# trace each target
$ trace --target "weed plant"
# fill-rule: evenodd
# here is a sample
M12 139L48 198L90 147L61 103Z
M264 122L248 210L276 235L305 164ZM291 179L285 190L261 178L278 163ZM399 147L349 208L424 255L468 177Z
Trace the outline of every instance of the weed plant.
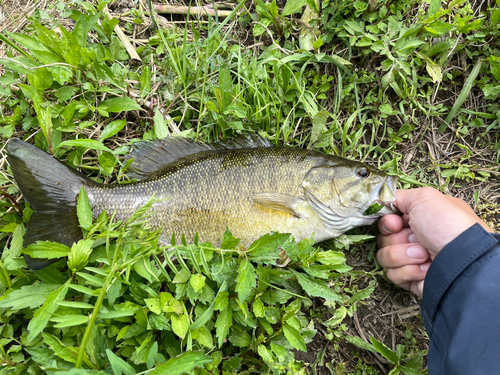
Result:
M127 14L131 22L121 22L105 13L110 0L94 2L74 1L53 3L53 9L35 11L22 32L0 32L4 53L0 58L0 135L5 143L12 137L24 138L102 183L128 183L123 157L134 142L175 135L209 142L255 132L277 144L308 148L353 159L371 161L386 172L400 176L401 187L431 185L446 191L462 186L471 186L469 197L493 225L500 210L497 203L479 192L499 175L500 1L487 5L462 0L385 2L289 0L283 3L258 1L235 3L231 17L202 20L189 15L182 27L168 26L139 1ZM158 246L159 232L148 229L150 201L125 223L116 222L111 211L93 221L84 189L80 195L77 211L84 238L71 247L45 241L23 248L23 236L32 210L19 194L4 154L0 179L2 198L0 205L0 342L1 374L257 374L304 374L322 367L334 374L371 374L377 371L354 353L351 367L326 355L327 345L371 352L381 368L392 374L425 374L425 346L419 345L410 329L395 346L381 337L364 339L349 331L347 323L373 296L383 271L373 261L373 231L358 230L317 247L310 238L297 244L288 234L268 233L245 250L227 230L219 247L174 233L169 247ZM135 47L141 61L133 60L114 31L118 23L130 38L134 27L150 34ZM295 358L321 334L326 345L309 364ZM61 260L39 271L26 270L22 254ZM284 251L292 260L290 267L277 267L276 261ZM364 260L364 267L356 270L345 264L347 258ZM53 16L55 10L66 23Z

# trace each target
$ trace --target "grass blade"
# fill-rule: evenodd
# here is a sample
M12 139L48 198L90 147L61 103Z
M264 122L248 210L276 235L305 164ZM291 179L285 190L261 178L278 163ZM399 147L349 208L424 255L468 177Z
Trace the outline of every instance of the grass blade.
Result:
M452 108L445 120L445 123L440 125L437 132L443 132L447 127L447 126L458 112L468 96L472 88L481 68L483 60L479 59L474 67L471 72L455 103Z

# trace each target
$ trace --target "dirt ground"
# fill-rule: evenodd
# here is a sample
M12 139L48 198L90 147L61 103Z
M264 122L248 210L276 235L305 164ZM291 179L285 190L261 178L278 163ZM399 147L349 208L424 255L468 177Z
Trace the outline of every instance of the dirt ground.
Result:
M439 164L445 164L460 158L464 151L456 143L467 145L474 153L471 163L475 171L488 171L492 177L485 183L473 179L469 182L461 181L459 186L450 184L445 192L463 199L468 203L491 224L499 229L500 215L496 204L500 197L500 173L493 170L491 166L495 161L496 155L482 148L476 141L475 134L461 135L452 127L444 133L438 133L433 130L423 137L412 137L413 141L400 144L398 151L405 156L401 163L402 172L409 173L418 166L429 176L435 176L440 183L444 183ZM346 320L348 334L361 337L365 342L372 336L383 342L394 351L398 343L411 342L421 350L427 348L428 340L420 315L419 299L413 295L394 286L379 276L378 285L371 298L362 303L352 317ZM307 353L296 353L296 358L312 364L309 372L323 375L332 373L330 369L344 367L347 372L353 372L360 358L382 374L388 373L391 367L383 357L360 349L344 341L328 340L324 327L317 325L318 333L313 342L309 344ZM57 13L56 3L48 0L0 0L0 29L13 32L22 30L26 23L26 18L38 9ZM349 265L358 270L373 270L373 263L367 259L368 249L364 256L351 255ZM118 0L110 7L111 11L119 14L134 5L134 1ZM481 106L480 100L471 96L464 105L477 108ZM442 102L447 105L454 100L452 96L445 98L435 98L435 104ZM0 57L5 54L4 46L0 45ZM475 201L473 193L479 191L479 199ZM374 233L374 228L366 228L367 232ZM460 92L458 85L455 92Z

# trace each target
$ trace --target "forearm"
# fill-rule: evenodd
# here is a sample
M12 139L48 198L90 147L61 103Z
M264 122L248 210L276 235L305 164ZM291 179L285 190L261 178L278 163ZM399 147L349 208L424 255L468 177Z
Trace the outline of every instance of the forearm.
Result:
M496 360L500 354L500 320L498 316L500 309L500 254L499 235L491 235L477 224L464 232L442 249L431 264L426 276L423 297L422 316L431 341L428 358L429 374L493 374L498 372L498 364Z

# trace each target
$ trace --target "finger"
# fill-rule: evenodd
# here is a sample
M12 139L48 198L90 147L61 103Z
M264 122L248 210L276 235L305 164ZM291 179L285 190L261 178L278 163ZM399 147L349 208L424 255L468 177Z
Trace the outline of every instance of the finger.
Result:
M398 286L406 290L408 290L420 297L422 297L423 293L423 290L424 280L419 280L421 281L413 281L405 283Z
M379 235L377 239L377 243L379 248L381 248L393 245L404 243L413 243L419 241L414 241L410 240L410 235L414 232L409 228L404 228L400 231L389 235Z
M377 253L376 256L378 263L383 267L392 268L401 267L407 265L417 265L426 262L429 258L429 252L422 246L418 244L410 244L406 243L404 244L399 244L381 248Z
M383 216L380 220L379 219L378 226L380 231L383 235L387 235L398 232L402 229L404 224L403 220L400 216L391 214Z
M421 265L407 265L402 267L392 268L386 268L386 276L395 284L402 287L406 286L406 289L410 290L408 283L414 282L418 282L424 280L428 267L427 263Z

